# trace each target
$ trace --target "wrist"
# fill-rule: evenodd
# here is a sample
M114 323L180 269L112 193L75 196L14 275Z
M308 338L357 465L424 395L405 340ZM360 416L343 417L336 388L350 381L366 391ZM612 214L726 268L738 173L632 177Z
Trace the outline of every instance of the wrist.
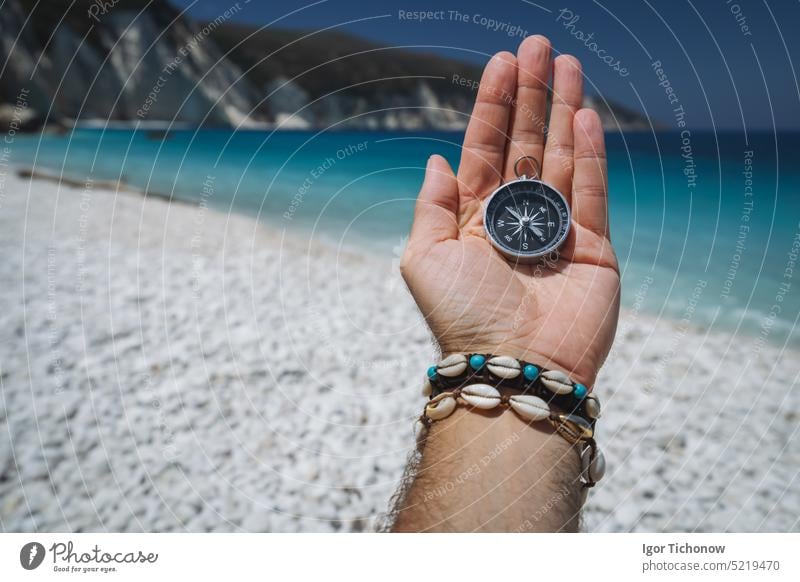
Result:
M478 342L466 344L449 344L440 342L440 349L443 359L450 355L457 353L462 354L469 354L473 353L509 356L551 370L558 370L568 375L573 381L581 383L591 389L594 384L599 369L582 361L579 365L572 365L554 356L542 353L525 345L510 342L495 344Z

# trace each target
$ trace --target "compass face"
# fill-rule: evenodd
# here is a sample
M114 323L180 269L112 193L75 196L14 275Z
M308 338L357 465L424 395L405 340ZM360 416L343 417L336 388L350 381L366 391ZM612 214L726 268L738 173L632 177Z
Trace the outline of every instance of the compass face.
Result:
M519 260L539 258L558 248L565 240L570 228L570 212L567 202L559 192L547 184L537 180L519 179L505 184L493 193L487 203L484 218L484 226L491 242L505 256Z

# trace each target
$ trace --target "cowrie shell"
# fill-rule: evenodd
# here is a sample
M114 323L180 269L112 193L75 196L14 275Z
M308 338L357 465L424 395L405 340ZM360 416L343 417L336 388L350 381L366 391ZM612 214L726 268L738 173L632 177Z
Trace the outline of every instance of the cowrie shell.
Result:
M531 421L536 421L543 420L549 417L550 411L548 404L541 398L531 395L521 394L523 395L512 395L509 400L510 407L521 417Z
M556 394L570 394L573 390L573 384L566 374L558 370L550 370L541 374L541 383L552 392Z
M550 416L550 420L557 432L563 436L569 441L575 443L583 440L587 440L593 437L593 428L586 420L579 416L568 414L556 414Z
M429 378L426 377L423 384L422 389L422 395L426 397L430 396L433 388Z
M425 415L433 421L441 420L452 414L455 409L457 404L455 399L450 392L441 394L429 402L425 409Z
M516 378L520 374L521 370L519 362L514 358L507 356L497 356L490 359L487 364L489 371L496 376L506 379Z
M587 475L589 480L593 482L598 482L604 477L606 469L606 462L603 452L596 448L596 453L593 460L591 460L591 447L587 447L581 454L582 472Z
M598 398L592 395L587 395L584 400L584 409L587 416L593 419L598 419L601 415L601 407L600 402Z
M437 373L446 377L453 377L458 376L466 370L467 366L467 357L463 354L452 354L440 362L437 367Z
M484 384L472 384L461 389L461 398L469 404L477 408L486 410L494 408L500 404L501 400L501 396L498 390L491 386Z

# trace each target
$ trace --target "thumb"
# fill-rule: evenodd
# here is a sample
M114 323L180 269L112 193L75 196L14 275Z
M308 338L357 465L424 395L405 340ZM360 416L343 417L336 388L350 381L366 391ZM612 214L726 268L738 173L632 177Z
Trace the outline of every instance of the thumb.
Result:
M456 238L458 234L458 204L459 196L457 179L448 163L442 156L434 155L428 159L425 178L416 203L413 223L410 236L410 243L426 248L444 240Z

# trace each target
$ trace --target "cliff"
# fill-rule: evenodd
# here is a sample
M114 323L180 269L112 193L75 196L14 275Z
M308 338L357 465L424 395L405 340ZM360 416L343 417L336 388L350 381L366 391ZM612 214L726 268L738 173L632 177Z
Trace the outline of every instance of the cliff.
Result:
M105 3L83 0L51 0L37 3L33 0L6 0L0 11L2 34L0 60L11 63L0 75L1 98L4 103L17 103L20 94L27 93L29 108L36 111L35 117L67 122L79 119L98 119L114 121L171 121L193 124L227 125L267 119L257 111L251 111L258 95L233 63L223 58L214 43L208 40L208 28L200 27L183 17L165 1L127 0Z
M383 129L460 129L465 127L475 92L473 84L480 78L480 67L458 61L379 45L337 31L305 32L255 27L236 23L236 4L212 22L192 22L164 0L120 0L105 2L82 0L6 0L0 9L0 59L7 64L0 72L0 123L37 127L47 120L68 125L78 120L107 120L113 122L171 122L190 125L252 126L275 125L288 129L332 126ZM596 98L586 102L599 110L607 127L636 128L648 126L646 118L618 106L606 104Z

